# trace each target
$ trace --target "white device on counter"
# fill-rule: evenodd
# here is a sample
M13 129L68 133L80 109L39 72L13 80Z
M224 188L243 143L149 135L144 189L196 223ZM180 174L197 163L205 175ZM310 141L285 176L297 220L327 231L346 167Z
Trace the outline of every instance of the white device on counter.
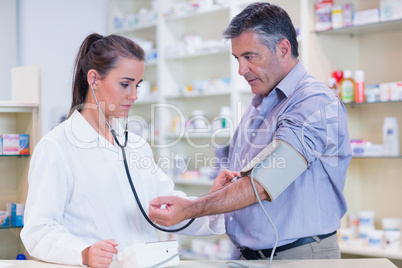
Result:
M170 267L179 265L180 260L178 250L178 241L160 241L154 242L138 244L134 244L122 250L118 255L118 261L122 263L122 268L131 268L166 267Z

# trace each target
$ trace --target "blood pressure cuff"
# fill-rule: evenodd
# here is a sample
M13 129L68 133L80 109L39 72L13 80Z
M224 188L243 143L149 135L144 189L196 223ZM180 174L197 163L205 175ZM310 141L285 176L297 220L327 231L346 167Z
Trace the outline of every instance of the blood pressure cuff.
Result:
M249 176L261 185L269 195L268 201L272 201L278 197L296 178L300 176L307 167L307 162L303 156L290 145L288 143L278 140L274 140L256 156L249 163L240 173L242 177Z

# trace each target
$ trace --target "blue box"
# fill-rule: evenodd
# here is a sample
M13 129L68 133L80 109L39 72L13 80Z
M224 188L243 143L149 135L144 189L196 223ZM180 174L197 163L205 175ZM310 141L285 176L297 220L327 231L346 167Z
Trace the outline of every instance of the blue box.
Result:
M29 135L27 134L20 134L19 137L19 154L22 155L28 155L29 153Z
M12 226L21 227L23 226L24 210L24 204L16 203L11 203L11 224Z

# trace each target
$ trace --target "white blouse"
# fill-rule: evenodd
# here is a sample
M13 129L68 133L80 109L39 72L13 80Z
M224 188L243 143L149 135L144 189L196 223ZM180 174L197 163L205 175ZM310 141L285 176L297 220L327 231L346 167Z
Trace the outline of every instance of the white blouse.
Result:
M21 232L21 238L30 255L43 261L74 265L82 265L81 251L99 240L116 239L118 251L135 243L158 241L156 231L143 217L133 196L124 167L121 149L113 145L95 131L82 115L76 111L70 118L45 135L37 145L32 156L28 178L29 186L24 219L24 226ZM132 179L144 209L148 213L149 200L162 195L171 195L186 196L183 192L175 191L173 182L155 163L150 146L141 137L129 132L129 141L126 148L126 153ZM191 226L181 233L195 236L219 234L224 233L224 218L220 215L199 218ZM114 124L120 143L124 144L123 128L118 123Z

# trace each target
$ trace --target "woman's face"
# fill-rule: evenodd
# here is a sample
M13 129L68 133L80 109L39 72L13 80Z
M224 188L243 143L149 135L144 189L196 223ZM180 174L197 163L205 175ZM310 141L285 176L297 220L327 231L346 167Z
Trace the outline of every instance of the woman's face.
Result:
M111 70L107 76L102 79L97 81L97 95L100 106L105 111L105 115L107 119L112 117L116 118L128 116L129 111L132 105L137 98L137 90L140 84L143 80L144 68L144 62L133 58L121 58L117 63L114 69Z

